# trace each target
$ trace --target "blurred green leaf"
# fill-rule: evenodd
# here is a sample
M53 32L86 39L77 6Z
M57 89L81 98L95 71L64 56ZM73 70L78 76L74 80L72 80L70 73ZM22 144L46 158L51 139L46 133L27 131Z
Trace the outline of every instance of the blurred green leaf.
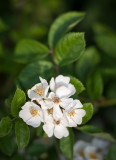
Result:
M28 39L24 39L20 41L19 42L16 47L15 50L14 59L18 62L24 63L40 60L46 57L49 53L49 51L47 47L39 42L38 42L34 40Z
M7 30L8 28L8 26L4 23L2 19L0 17L0 32L3 32Z
M84 124L92 118L93 112L93 105L90 103L85 103L84 105L83 103L83 108L86 112L86 115L83 117L82 124Z
M32 87L34 85L39 82L39 76L44 77L42 78L48 79L52 77L54 72L54 68L52 63L47 61L37 61L39 62L35 62L28 65L23 69L18 78L19 83L21 83L21 85L24 89L28 89Z
M100 49L102 49L104 52L112 57L115 57L116 59L116 33L106 26L104 25L98 24L97 23L94 27L95 40Z
M19 113L20 109L24 104L26 102L26 98L25 93L20 89L18 87L13 98L11 105L11 113L13 117L17 117Z
M67 65L74 62L75 61L80 58L80 57L84 51L85 47L84 33L75 33L71 32L73 33L69 33L62 37L57 44L55 50L55 61L58 65L63 66L63 65Z
M37 129L36 127L36 132L37 136L41 136L43 132L43 124L41 122L41 124Z
M87 83L87 91L92 100L100 100L98 99L102 96L103 90L103 82L101 74L98 72L93 73L90 77L89 75L86 85Z
M81 80L85 81L87 77L99 63L100 61L100 57L98 51L97 52L96 48L92 47L89 47L80 58L78 62L77 61L76 69L77 70L75 70L77 74Z
M10 118L11 117L6 116L8 117L1 118L3 119L0 121L0 137L7 136L5 135L9 134L12 128L12 122Z
M48 37L49 46L53 49L54 48L56 44L64 33L68 31L80 22L83 18L85 14L82 12L68 12L70 13L66 13L58 17L53 23L50 29Z
M82 83L76 78L72 76L70 76L70 83L71 83L75 86L76 90L76 95L77 95L83 91L84 89L85 91L85 89Z
M116 160L116 143L109 151L107 156L107 160Z
M73 132L70 128L69 130L69 136L68 137L64 137L61 139L60 140L60 149L65 156L71 160L73 160L73 152L74 138Z
M79 129L82 129L80 130L88 134L95 136L99 138L101 138L114 142L116 142L116 140L108 133L101 131L103 130L98 127L91 125L86 125L84 126L83 126Z
M15 139L14 141L14 136L10 135L0 138L0 150L5 154L8 156L10 156L14 153L16 146ZM1 158L1 157L0 156L0 158Z
M17 142L18 147L20 150L27 146L28 143L30 138L30 131L28 126L22 119L18 119L15 124L15 131Z

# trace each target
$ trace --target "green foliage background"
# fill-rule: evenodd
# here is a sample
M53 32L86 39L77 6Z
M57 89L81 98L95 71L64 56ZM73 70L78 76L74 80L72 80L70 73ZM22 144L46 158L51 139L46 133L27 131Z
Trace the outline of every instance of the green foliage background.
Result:
M72 154L73 139L75 141L79 139L79 135L83 132L90 135L104 138L110 140L114 145L116 136L116 65L116 21L115 23L116 12L115 8L116 4L115 0L77 0L5 0L0 2L0 121L0 160L11 160L26 159L33 160L38 158L48 160L59 160L59 153L62 153L70 159L72 159L73 153ZM77 92L74 98L78 98L84 103L84 108L87 112L86 116L83 120L83 124L88 120L88 125L80 127L78 130L74 129L74 136L72 130L70 132L70 136L66 139L64 138L59 142L53 139L47 138L40 127L36 130L28 126L22 121L16 118L21 107L25 102L26 97L25 95L26 91L36 83L38 83L38 77L39 75L48 80L53 76L57 76L56 72L60 74L71 76L71 83L75 85ZM108 160L116 160L116 147L115 146L108 152ZM62 22L59 19L55 20L60 15ZM17 150L25 147L28 146L22 150ZM73 14L67 13L73 11ZM69 15L62 16L65 13ZM86 43L85 45L84 37L85 37ZM66 149L64 146L68 144ZM22 136L22 129L24 133ZM80 10L79 14L76 13ZM54 65L53 58L55 62Z

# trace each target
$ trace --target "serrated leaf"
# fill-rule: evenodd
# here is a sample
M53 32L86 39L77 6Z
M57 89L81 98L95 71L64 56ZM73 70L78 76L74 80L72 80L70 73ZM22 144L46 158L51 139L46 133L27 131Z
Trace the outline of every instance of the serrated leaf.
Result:
M37 61L39 62L35 62L28 65L23 69L18 78L18 80L21 85L24 89L28 89L35 85L35 84L39 82L39 76L41 76L43 78L48 79L52 77L54 72L54 68L52 63L47 61Z
M27 145L29 141L30 135L30 131L28 126L22 119L18 119L15 124L15 131L17 142L18 148L21 149L22 149L27 146Z
M56 44L64 33L69 30L80 22L83 18L85 14L81 12L68 12L70 13L66 13L60 16L55 20L50 29L48 37L49 46L53 49L54 48Z
M112 141L113 142L115 142L116 141L110 134L105 132L101 129L98 127L91 125L86 125L84 126L83 126L79 129L82 131L93 136L95 136L99 138L101 138Z
M24 39L20 41L19 42L16 47L15 50L14 59L18 62L24 63L40 60L46 57L49 53L49 51L47 47L41 43L34 40L28 39Z
M69 130L69 136L68 137L64 137L61 139L60 140L60 149L65 156L71 160L73 160L73 152L74 138L73 132L70 128Z
M107 160L116 160L116 143L109 151L107 156Z
M26 101L26 98L25 93L20 89L18 87L13 98L11 105L11 113L13 117L17 117L19 113L21 106L23 106Z
M67 65L74 62L75 61L81 56L84 51L85 47L84 33L75 33L71 32L73 33L69 33L62 37L57 44L55 50L55 61L58 65L62 66Z
M76 89L76 95L77 95L83 91L84 89L85 91L85 88L83 84L80 82L82 81L80 81L76 78L72 76L70 76L70 83L74 85Z
M89 95L92 100L100 100L98 99L102 96L103 90L103 82L101 74L98 72L96 72L94 73L88 77L87 84L86 82L87 86L87 91Z
M85 116L83 117L82 124L84 124L91 119L91 118L93 114L93 105L90 103L85 103L84 105L83 103L83 108L86 112Z
M95 47L89 47L88 49L87 47L87 51L86 49L83 55L82 55L77 63L76 68L75 70L77 75L78 75L79 79L84 80L82 81L86 81L86 79L88 76L94 69L99 63L100 61L100 57L98 52Z
M0 137L3 137L9 134L12 128L12 122L10 118L11 117L6 116L8 117L1 118L3 119L0 121Z
M115 46L116 42L116 33L108 27L104 25L98 24L97 24L94 26L95 40L100 49L102 49L104 52L112 57L116 58L116 44Z

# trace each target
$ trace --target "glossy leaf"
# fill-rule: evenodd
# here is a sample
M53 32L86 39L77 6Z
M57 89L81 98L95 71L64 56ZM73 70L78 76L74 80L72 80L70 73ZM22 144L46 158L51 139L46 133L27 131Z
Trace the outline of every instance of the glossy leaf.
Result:
M48 39L49 45L52 49L54 48L56 44L64 33L66 32L79 23L83 18L85 14L81 12L68 12L70 13L66 13L60 16L55 20L50 29Z
M5 136L9 134L12 128L12 122L10 118L11 117L6 116L8 117L1 118L3 119L0 121L0 137L1 137Z
M83 117L82 124L84 124L92 118L93 112L93 105L90 103L85 103L84 105L83 103L83 108L86 112L86 115Z
M90 76L88 77L87 84L87 89L88 93L92 100L99 100L102 95L103 89L103 82L101 74L99 72L95 72L97 73L94 73Z
M101 138L114 142L116 142L116 141L110 134L105 132L101 129L98 127L91 125L85 125L87 126L83 126L79 129L82 129L80 130L86 133L96 137Z
M17 142L18 148L21 149L22 149L27 146L27 145L29 141L30 135L30 131L28 126L22 119L18 119L15 124L15 131Z
M14 59L18 62L24 63L40 60L46 57L49 53L49 51L47 47L39 42L38 42L34 40L28 39L24 39L20 41L17 45L15 49Z
M84 51L85 47L84 33L75 33L71 32L73 33L69 33L62 37L57 44L55 50L55 61L58 65L62 66L67 65L74 62L75 61L80 58L80 57Z
M77 95L83 91L84 89L85 91L84 85L80 82L82 81L80 81L76 78L72 76L70 76L70 83L74 85L76 89L76 95Z
M73 160L73 149L74 141L74 137L73 133L71 129L69 129L69 136L68 137L64 137L61 139L60 140L60 148L62 152L65 156L71 160Z
M18 78L18 80L21 85L24 89L28 89L35 85L35 84L39 83L39 76L43 77L41 78L50 79L53 75L54 71L53 64L51 62L45 61L37 61L39 62L35 62L28 65L23 69Z
M13 98L11 105L11 112L12 116L17 117L19 113L21 106L23 106L26 101L26 98L25 93L20 89L18 87Z

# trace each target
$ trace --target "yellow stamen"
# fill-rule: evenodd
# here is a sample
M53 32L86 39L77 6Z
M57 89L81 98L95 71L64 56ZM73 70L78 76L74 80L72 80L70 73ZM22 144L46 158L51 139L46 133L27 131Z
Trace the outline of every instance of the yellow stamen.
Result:
M98 158L95 154L91 153L90 152L89 157L93 159L97 159Z
M67 113L68 117L69 115L70 117L75 115L75 110L70 111L72 112Z
M48 114L52 114L53 112L53 108L49 109L46 110L48 110Z
M34 109L36 108L31 108L30 112L33 117L37 115L38 115L38 110Z
M44 92L44 88L41 86L40 88L36 88L37 91L34 93L36 93L40 96L43 96Z
M84 157L84 153L83 150L81 150L78 152L81 157Z
M54 121L58 126L60 124L60 120L56 121L55 119Z
M62 101L57 97L55 97L52 99L55 104L58 104Z

